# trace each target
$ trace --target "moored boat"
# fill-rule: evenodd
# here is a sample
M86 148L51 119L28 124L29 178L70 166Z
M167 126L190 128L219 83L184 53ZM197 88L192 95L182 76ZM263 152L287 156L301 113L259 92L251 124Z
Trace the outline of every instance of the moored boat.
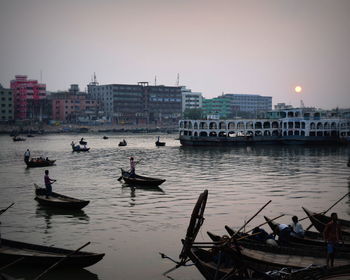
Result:
M155 178L137 175L132 176L131 173L122 169L121 168L122 178L126 184L131 184L143 186L158 186L165 182L167 180L163 179Z
M39 204L43 205L44 206L57 208L66 209L73 209L78 210L83 208L90 203L88 200L84 200L78 199L52 192L52 195L47 198L46 195L46 189L38 187L35 183L35 200L37 200Z
M302 207L305 213L306 213L312 224L320 233L323 233L324 229L326 225L330 220L331 218L326 216L319 213L316 213L309 210L304 207ZM339 219L338 220L339 224L341 225L341 229L343 236L350 236L350 221Z
M292 244L290 245L298 246L298 244L301 244L314 246L325 247L325 242L321 233L307 230L305 230L304 235L304 237L299 237L295 235L290 235L290 240L288 241ZM344 238L344 243L343 245L338 247L337 250L350 252L350 239L346 238L346 236L342 238ZM272 230L274 230L275 227L279 225L279 224L265 216L264 217L265 219Z
M38 245L10 240L6 239L2 239L0 250L0 264L5 265L18 260L23 257L23 259L18 262L18 265L43 266L48 267L65 258L60 264L60 267L72 267L79 268L91 266L101 260L105 254L95 253L80 251L68 257L65 257L75 251L55 247Z

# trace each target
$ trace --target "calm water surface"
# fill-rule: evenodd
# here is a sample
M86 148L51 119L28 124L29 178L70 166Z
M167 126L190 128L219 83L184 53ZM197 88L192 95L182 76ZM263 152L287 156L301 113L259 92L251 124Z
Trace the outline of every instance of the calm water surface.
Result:
M304 216L301 206L306 206L312 210L319 211L325 210L349 190L350 169L346 165L350 150L346 147L265 146L221 148L193 148L180 146L177 135L161 135L161 141L167 142L165 147L155 147L156 135L146 134L110 134L108 140L103 140L101 134L39 135L24 142L13 142L9 136L0 136L0 180L0 209L15 201L14 206L1 216L1 231L4 238L72 249L78 248L90 240L92 244L84 250L107 253L102 261L84 270L57 271L47 274L46 279L167 279L161 274L173 266L169 261L160 259L159 251L177 259L181 248L180 239L184 237L191 212L199 194L205 189L210 190L205 215L206 219L197 240L207 240L206 230L224 235L224 225L239 227L270 199L272 203L252 222L250 228L263 222L263 215L274 217L284 213L279 222L289 223L292 215ZM27 169L23 161L23 153L29 147L33 156L41 156L57 159L57 165L49 168L51 177L59 180L53 185L54 191L71 196L92 201L81 212L70 214L40 208L34 198L34 183L43 185L44 168ZM160 189L151 190L143 189L132 190L118 181L121 167L128 168L130 155L141 161L136 170L140 174L167 179ZM203 279L194 267L180 268L169 275L175 279ZM5 271L14 276L33 280L43 269L14 269ZM72 153L70 145L72 140L77 142L82 136L86 139L91 150L87 153ZM350 219L350 203L348 197L332 209L342 218ZM117 147L121 139L127 139L128 147ZM309 225L305 219L304 228Z

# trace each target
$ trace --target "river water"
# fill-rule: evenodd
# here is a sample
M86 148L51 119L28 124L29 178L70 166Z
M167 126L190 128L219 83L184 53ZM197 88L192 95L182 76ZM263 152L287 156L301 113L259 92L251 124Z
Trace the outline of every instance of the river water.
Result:
M155 147L156 134L109 134L109 139L103 141L102 134L74 134L40 135L22 142L13 142L9 136L0 136L0 180L0 208L4 208L14 201L14 206L1 216L3 238L71 249L76 249L90 240L92 244L84 249L88 251L106 253L102 261L83 270L56 270L46 275L46 279L99 279L103 280L122 279L167 279L161 274L173 266L172 262L160 258L159 251L177 259L182 246L180 241L184 236L194 204L202 191L208 188L209 194L205 215L206 219L197 240L207 240L206 231L224 235L224 224L238 228L268 201L273 200L250 224L247 229L264 222L263 215L271 217L286 214L279 222L290 223L292 215L305 216L300 206L305 206L315 211L323 211L349 191L350 169L346 165L350 150L347 146L264 146L219 148L207 147L182 147L174 134L161 135L161 141L167 142L165 147ZM74 197L90 200L90 204L81 211L76 213L49 211L40 207L34 199L34 183L43 185L44 168L26 168L23 159L23 154L28 147L31 151L32 156L42 156L57 160L57 165L49 168L51 177L58 180L53 186L54 191ZM128 168L130 155L141 161L136 170L138 174L166 179L159 189L131 189L118 181L121 167ZM203 279L194 266L178 269L169 275L174 279ZM13 276L32 279L44 270L18 267L4 271ZM350 219L350 204L348 196L333 208L341 218ZM91 150L87 153L72 153L70 145L72 140L78 142L82 136L86 139ZM122 138L127 140L128 147L117 147ZM309 223L306 219L302 224L307 227Z

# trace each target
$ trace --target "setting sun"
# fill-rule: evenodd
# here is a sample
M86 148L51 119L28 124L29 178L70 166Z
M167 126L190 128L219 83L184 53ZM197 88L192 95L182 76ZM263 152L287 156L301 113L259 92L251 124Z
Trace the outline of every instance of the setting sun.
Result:
M302 87L300 86L296 86L295 88L295 92L298 93L300 93L302 91Z

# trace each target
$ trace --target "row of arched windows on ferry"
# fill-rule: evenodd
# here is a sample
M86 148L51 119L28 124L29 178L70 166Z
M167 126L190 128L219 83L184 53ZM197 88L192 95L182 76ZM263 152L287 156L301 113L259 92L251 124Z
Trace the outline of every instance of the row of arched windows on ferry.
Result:
M282 122L280 123L276 121L272 122L230 122L227 124L224 122L218 122L220 123L214 122L199 122L201 123L196 122L192 123L191 121L181 121L180 124L180 128L195 129L229 129L227 130L234 129L270 129L279 128L282 126ZM310 122L310 129L337 129L339 125L335 122ZM283 128L300 128L305 129L307 123L303 122L296 121L294 122L283 122ZM350 123L341 123L340 126L342 128L350 127Z
M273 130L272 132L268 130L262 131L242 131L236 132L232 131L228 133L222 131L218 133L214 131L209 132L205 131L198 132L188 131L180 131L180 135L188 136L201 137L238 137L261 136L330 136L335 137L339 136L339 133L336 131L310 131L308 135L306 135L304 130L290 130L282 132L278 130ZM341 132L340 136L350 136L350 132Z

